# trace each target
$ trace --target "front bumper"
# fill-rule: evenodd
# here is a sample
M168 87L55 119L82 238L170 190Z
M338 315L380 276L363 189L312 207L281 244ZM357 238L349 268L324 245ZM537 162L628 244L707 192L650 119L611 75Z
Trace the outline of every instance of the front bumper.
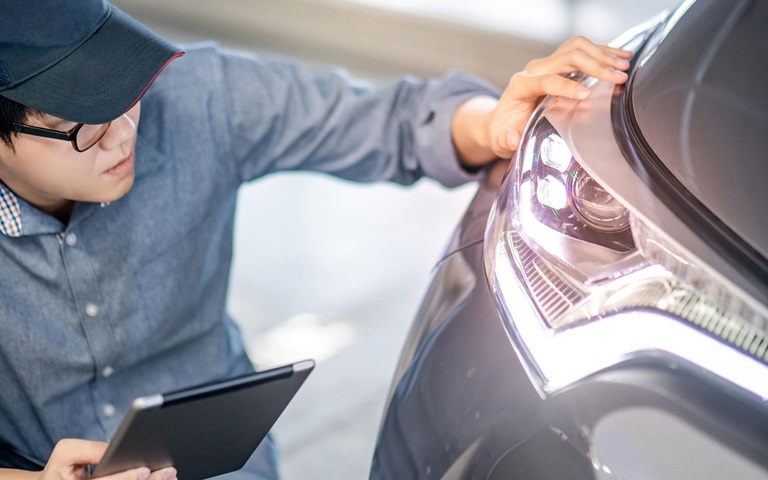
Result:
M650 357L633 359L601 372L551 396L542 396L529 379L529 365L515 353L514 342L505 328L483 273L482 235L495 192L492 182L484 183L453 239L448 256L441 262L403 350L382 423L371 469L371 479L499 479L503 478L552 479L609 479L654 478L694 479L711 478L768 478L768 409L764 403L730 385L686 367ZM531 309L526 301L510 311L513 318Z

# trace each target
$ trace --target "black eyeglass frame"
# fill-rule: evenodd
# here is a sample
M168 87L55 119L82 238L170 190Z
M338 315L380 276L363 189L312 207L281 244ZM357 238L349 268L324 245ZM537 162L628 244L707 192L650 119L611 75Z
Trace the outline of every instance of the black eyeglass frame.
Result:
M89 146L81 150L77 144L77 134L85 124L79 123L67 131L61 131L40 127L17 123L13 123L13 131L25 134L71 142L75 151L80 152L86 151L98 143L109 128L111 122L100 125L104 127L103 131L93 141Z

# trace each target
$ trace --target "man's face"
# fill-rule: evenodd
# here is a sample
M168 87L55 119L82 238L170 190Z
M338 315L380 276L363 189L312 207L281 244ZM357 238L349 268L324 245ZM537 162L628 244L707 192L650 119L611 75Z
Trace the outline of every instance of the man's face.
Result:
M49 213L55 213L75 201L106 202L117 200L129 191L134 182L134 157L140 111L140 103L114 121L99 142L84 152L76 152L70 142L23 134L14 136L15 151L0 142L0 179L15 193L30 203ZM48 115L30 116L25 122L30 125L64 131L71 129L76 124Z

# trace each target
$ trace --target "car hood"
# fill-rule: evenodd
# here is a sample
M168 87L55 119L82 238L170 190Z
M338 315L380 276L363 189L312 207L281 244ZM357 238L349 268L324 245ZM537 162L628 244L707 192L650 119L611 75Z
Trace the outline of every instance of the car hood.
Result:
M687 2L673 15L639 59L632 83L632 103L636 125L651 150L678 181L701 205L764 258L768 258L768 223L764 219L764 205L768 204L768 102L768 91L763 84L768 75L768 2L730 1Z

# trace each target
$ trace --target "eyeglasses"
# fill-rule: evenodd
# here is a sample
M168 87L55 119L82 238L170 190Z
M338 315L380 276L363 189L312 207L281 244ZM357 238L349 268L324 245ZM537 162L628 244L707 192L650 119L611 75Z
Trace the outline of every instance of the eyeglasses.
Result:
M70 141L76 152L84 152L99 142L111 125L111 122L103 124L94 125L78 123L72 128L67 131L60 131L41 127L13 123L13 131L20 133L61 140Z

